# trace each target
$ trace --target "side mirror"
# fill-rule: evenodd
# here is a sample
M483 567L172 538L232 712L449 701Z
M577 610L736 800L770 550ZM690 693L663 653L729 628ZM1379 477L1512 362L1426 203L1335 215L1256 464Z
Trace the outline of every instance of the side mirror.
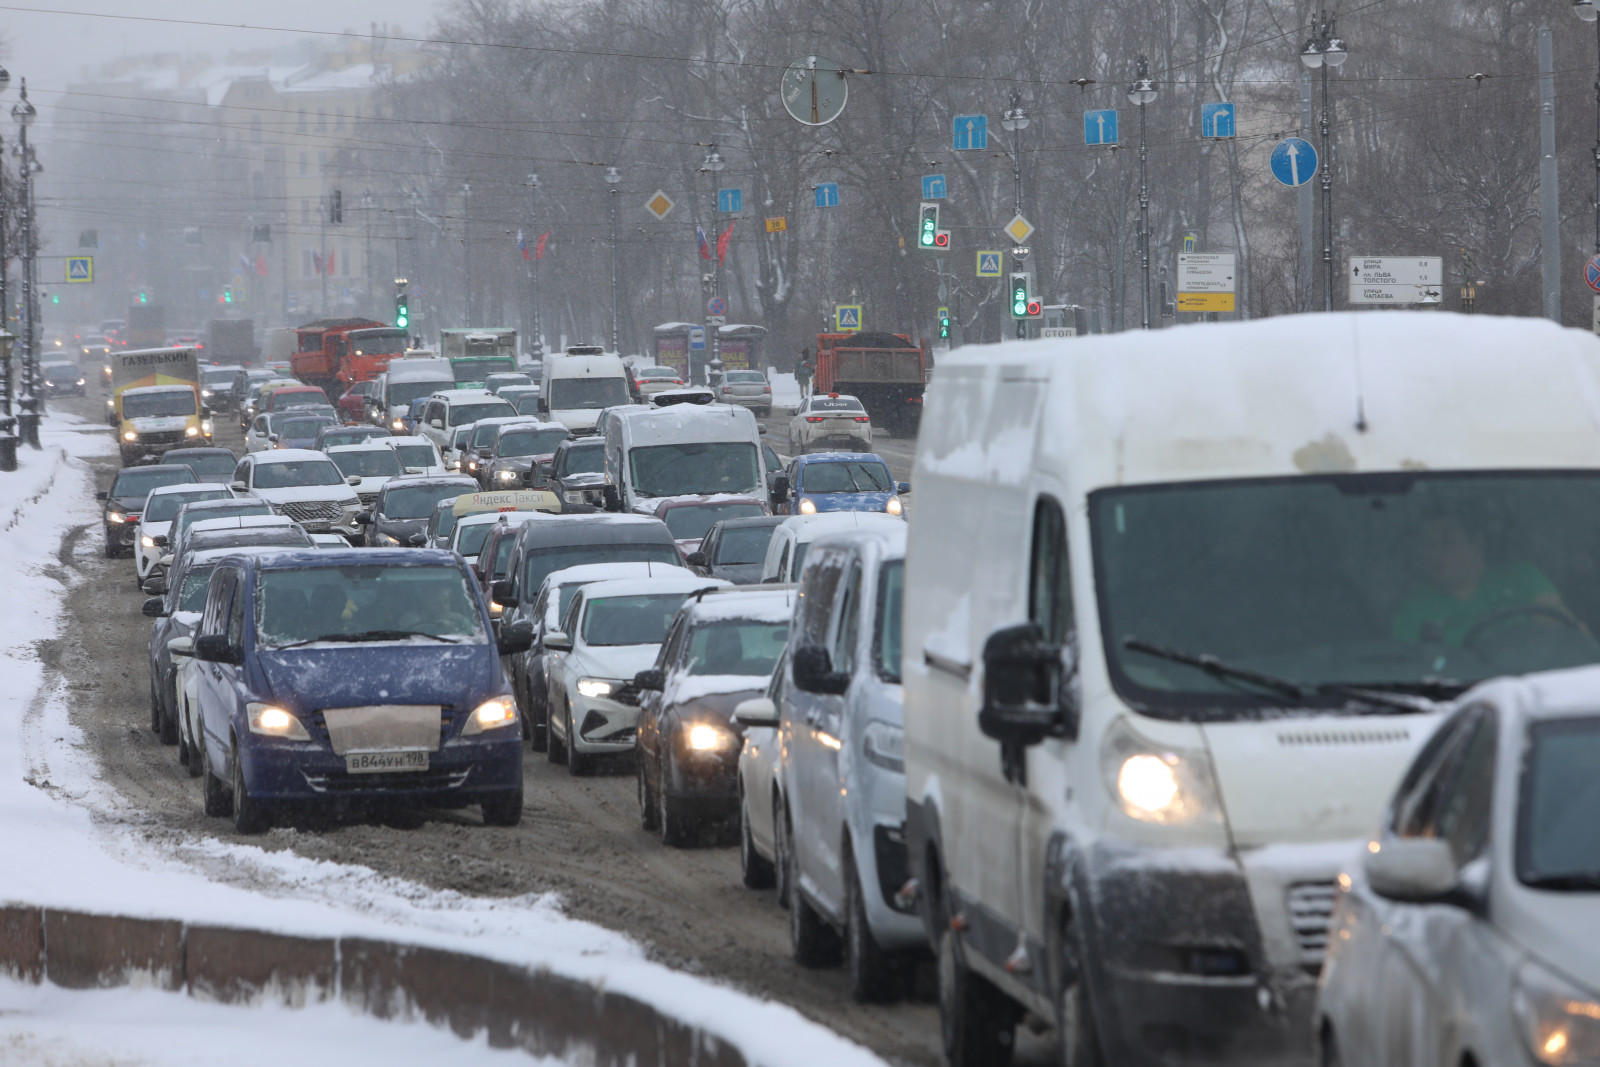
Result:
M561 652L571 651L573 646L572 637L560 631L550 631L544 636L543 646L546 651Z
M746 727L775 727L779 725L779 714L773 702L764 696L743 701L735 707L733 715L734 721Z
M772 495L775 500L781 502L788 498L790 490L790 484L787 475L783 474L778 474L774 479L772 485Z
M418 466L408 466L404 468L404 472L409 475L420 474L425 473L426 468Z
M758 424L758 434L763 436L768 434L769 431L765 424Z
M534 636L532 623L528 621L508 621L502 620L497 642L499 652L503 655L512 655L528 651L532 645Z
M181 636L167 641L167 647L172 656L194 656L193 638L189 636Z
M664 689L665 678L663 670L655 668L649 668L637 672L633 680L634 687L642 691L660 691Z
M848 674L834 671L829 653L819 646L804 646L794 651L792 667L795 684L800 690L825 695L841 695L847 690L851 679Z
M274 442L279 442L281 435L276 433L272 433L267 435L269 441Z
M1063 650L1046 642L1041 627L1034 621L994 630L985 642L983 657L983 703L979 713L980 732L1001 742L1002 766L1008 781L1025 780L1024 750L1051 736L1075 739L1078 732L1078 709L1073 691L1068 685L1063 663Z
M153 597L162 597L170 590L165 576L159 575L152 575L145 580L141 587L146 594Z
M157 534L150 537L155 547L166 547L170 544L169 536L164 534Z
M896 492L900 494L911 493L911 486L909 482L902 481L896 483Z
M356 525L370 525L373 520L371 512L364 512L357 513L353 520Z
M248 487L246 483L242 481L236 480L230 483L230 488L239 492L248 492Z
M1417 902L1435 901L1453 891L1459 883L1457 865L1448 842L1435 838L1389 838L1380 842L1378 852L1368 851L1364 860L1365 875L1374 892L1383 897L1398 901Z
M109 500L109 495L107 491L98 491L96 494L96 500L103 502Z
M509 579L503 579L494 582L491 587L491 593L494 600L505 608L513 608L519 605L519 599L514 593L513 582Z
M608 484L602 487L602 494L605 510L615 512L622 510L619 492L615 485Z
M165 602L163 597L153 595L143 603L141 611L143 616L153 618L158 618L166 616Z
M546 401L541 397L537 402L537 411L542 414L547 414L549 410L549 407Z
M700 551L695 551L687 555L686 561L690 567L704 567L708 566L707 558L704 552Z
M418 532L411 535L407 540L408 547L425 547L427 543L427 538L425 533Z
M226 634L213 634L196 637L194 643L194 653L197 659L208 662L237 664L242 658L238 651L229 645Z
M428 425L432 428L440 430L444 428L442 420L438 419L429 420Z

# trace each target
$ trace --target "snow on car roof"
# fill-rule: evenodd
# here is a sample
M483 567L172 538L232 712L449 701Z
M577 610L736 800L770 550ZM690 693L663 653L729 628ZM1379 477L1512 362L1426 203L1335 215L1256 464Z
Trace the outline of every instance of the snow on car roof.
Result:
M544 579L541 589L562 587L573 584L585 584L600 581L629 578L674 576L694 573L684 567L668 563L637 561L578 565L553 572Z
M213 563L222 559L243 554L260 554L282 550L274 546L235 546L230 547L199 549L186 554L187 566L191 569L198 563Z
M220 530L224 531L247 528L283 527L296 525L291 518L285 516L275 515L248 515L230 516L196 521L189 528L189 534Z
M833 533L869 528L888 528L888 524L896 524L903 528L906 523L898 517L876 512L844 511L790 517L780 524L780 529L792 529L798 542L808 543Z
M811 539L812 548L820 548L826 545L858 543L871 540L878 543L887 558L905 558L908 524L897 519L895 524L875 523L864 528L828 533Z
M149 494L150 497L188 493L200 491L231 491L227 484L215 482L195 482L191 483L178 483L173 485L161 486L151 490Z
M713 592L685 606L695 622L706 621L747 620L776 623L787 622L792 617L797 593L794 587L775 589L759 586L733 586L730 590Z
M370 452L388 450L382 438L373 437L363 441L329 446L323 453L327 455L342 454L356 452Z
M847 452L828 452L807 454L793 457L793 461L802 466L814 464L848 462L876 462L888 466L881 456L873 453Z
M254 457L257 464L273 463L314 461L332 463L326 453L311 449L282 449L269 452L256 453Z
M680 575L668 575L596 581L587 585L586 594L590 600L600 597L640 596L658 593L692 593L703 589L724 588L733 584L722 580L697 576L691 572Z
M506 525L519 525L535 519L546 520L552 517L542 511L517 511L483 512L466 515L459 518L454 527L458 530L471 525L494 524L504 521Z
M420 435L394 435L387 437L374 437L378 442L387 446L392 446L397 444L414 445L433 445L431 439Z

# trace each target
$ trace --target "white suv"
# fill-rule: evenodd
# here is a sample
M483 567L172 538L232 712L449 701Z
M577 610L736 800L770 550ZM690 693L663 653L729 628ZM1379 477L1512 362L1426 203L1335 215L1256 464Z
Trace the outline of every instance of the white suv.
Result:
M430 439L443 452L452 444L456 429L486 418L515 416L516 412L512 405L484 389L475 389L435 393L425 406L416 426L417 433Z
M286 449L244 456L236 470L232 487L237 491L251 494L267 502L277 514L289 517L310 532L337 532L353 538L362 533L354 518L363 509L353 486L360 478L347 479L325 453L307 449Z
M363 443L330 447L326 454L356 491L363 508L369 508L375 503L380 492L389 479L404 474L404 467L397 452L381 440L373 440Z

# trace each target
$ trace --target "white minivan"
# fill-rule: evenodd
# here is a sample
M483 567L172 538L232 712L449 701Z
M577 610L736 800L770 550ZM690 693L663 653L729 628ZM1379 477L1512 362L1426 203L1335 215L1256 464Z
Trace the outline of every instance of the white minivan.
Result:
M765 499L766 471L758 423L748 409L727 405L678 404L660 409L626 404L605 411L596 431L604 437L607 504L615 509L654 515L663 501L671 498L733 496Z
M1341 869L1366 842L1411 757L1438 724L1445 701L1485 677L1600 661L1600 578L1592 542L1600 514L1600 340L1538 320L1395 312L1306 316L964 350L946 358L929 393L916 456L919 502L908 536L903 661L909 881L937 956L944 1044L953 1065L1000 1063L1024 1014L1057 1024L1068 1063L1313 1062L1310 1010Z
M596 432L597 421L605 408L635 403L629 372L619 356L604 353L598 346L573 346L565 354L550 354L543 360L539 413L550 421L561 423L577 436Z

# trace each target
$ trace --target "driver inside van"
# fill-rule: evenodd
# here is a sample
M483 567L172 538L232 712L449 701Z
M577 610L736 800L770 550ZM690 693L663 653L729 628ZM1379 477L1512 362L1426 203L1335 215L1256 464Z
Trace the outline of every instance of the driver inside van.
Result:
M1564 605L1555 585L1539 568L1527 560L1493 565L1488 558L1488 536L1481 526L1458 514L1441 512L1423 520L1420 543L1426 584L1415 589L1401 602L1392 622L1393 637L1402 641L1420 641L1461 645L1476 629L1495 619L1524 614L1530 617L1560 615L1581 626Z

